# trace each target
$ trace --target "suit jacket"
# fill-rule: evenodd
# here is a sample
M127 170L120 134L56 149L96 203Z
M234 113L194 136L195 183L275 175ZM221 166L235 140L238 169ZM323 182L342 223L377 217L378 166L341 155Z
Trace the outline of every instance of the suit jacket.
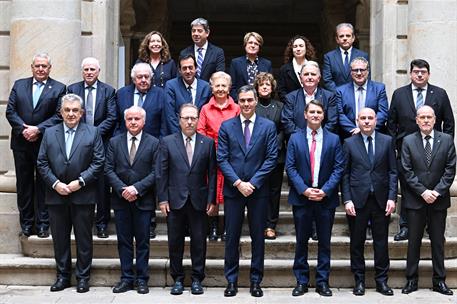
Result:
M344 143L344 149L347 160L345 172L342 181L342 190L343 202L351 200L354 204L356 208L363 208L367 200L372 187L378 204L383 211L386 208L387 200L391 200L395 201L397 197L397 187L398 177L396 165L396 157L394 143L391 137L376 131L374 143L374 159L373 164L370 163L365 145L363 141L363 137L360 133L354 136L347 138Z
M165 97L164 90L159 87L151 87L147 93L142 107L146 112L146 122L143 131L157 138L167 135L166 122L164 115L164 105ZM133 83L118 90L116 95L117 103L117 114L118 120L114 135L118 135L127 131L125 126L124 113L125 110L134 105L134 98L135 86Z
M166 98L165 105L165 115L167 126L168 134L180 132L179 121L179 111L182 104L191 102L186 86L184 85L182 77L179 76L167 82L165 89ZM207 103L212 95L212 91L209 83L201 79L197 79L197 87L195 99L195 104L201 111L202 106Z
M281 66L277 83L277 89L279 96L280 100L285 104L287 100L286 95L291 92L302 88L302 85L298 75L297 73L296 75L292 61Z
M41 95L35 108L33 108L33 77L16 80L10 94L6 110L6 117L12 127L11 136L11 141L10 146L12 150L25 151L32 148L38 150L42 137L46 129L61 122L60 107L61 98L65 93L65 85L51 78L48 78L45 86L43 87ZM24 123L30 125L37 126L42 134L37 141L32 143L26 140L22 134Z
M165 137L161 140L160 149L160 171L158 179L158 198L159 202L168 201L171 209L181 209L190 197L193 206L196 210L205 211L208 204L215 204L216 200L216 155L214 141L196 132L196 140L191 165L189 163L181 130L180 132Z
M159 63L155 69L154 68L150 62L145 62L138 58L135 63L135 64L140 63L145 63L149 64L153 72L153 76L152 83L153 86L158 86L163 88L168 81L177 77L178 72L177 69L175 61L172 59L168 60L167 62L163 62Z
M219 131L217 157L218 165L224 176L224 196L235 198L242 198L243 196L233 184L239 179L246 182L250 182L255 188L254 192L249 196L253 198L266 197L270 195L270 190L268 182L268 177L272 170L276 167L278 156L276 128L273 122L257 115L254 124L249 146L246 148L240 117L239 115L223 122Z
M324 61L322 70L322 74L326 89L335 92L337 87L344 84L352 81L350 73L350 66L345 70L341 54L340 48L339 47L329 52L324 55ZM358 49L353 47L351 51L351 55L349 61L349 65L352 60L357 57L363 57L369 61L368 54Z
M94 120L94 124L98 129L103 140L108 141L112 134L116 121L116 98L115 89L109 85L100 81L97 81L97 85L95 103ZM73 93L79 96L83 99L85 105L85 86L84 81L81 81L68 86L67 93ZM80 119L85 123L85 115Z
M301 129L306 129L307 123L304 117L304 111L306 104L304 90L301 88L286 95L286 102L283 108L281 121L284 127L286 135L289 135ZM334 133L337 131L338 123L338 112L335 94L327 90L318 87L315 95L315 99L321 101L324 106L324 120L322 124L324 128Z
M225 60L224 53L223 49L218 47L213 44L208 42L208 45L202 66L201 74L199 78L204 80L208 82L212 74L217 71L225 71ZM195 46L194 44L184 49L180 52L180 56L184 56L190 54L195 55Z
M390 134L395 140L397 145L397 149L400 153L402 141L404 137L419 130L415 120L416 116L416 111L413 97L411 83L394 91L391 102L388 115L387 127ZM426 96L424 104L432 107L434 110L436 118L434 129L449 134L454 138L454 118L449 98L445 90L434 85L428 84Z
M109 183L113 190L112 195L111 205L113 209L122 209L127 208L130 203L122 197L123 188L132 185L138 190L138 199L134 202L137 208L144 210L153 210L155 207L155 189L156 173L157 169L156 165L159 148L159 140L143 131L141 136L141 140L138 146L134 161L130 165L130 159L128 150L127 133L111 138L106 152L105 175Z
M336 88L336 94L339 118L339 124L344 137L350 137L351 135L350 131L358 126L355 124L356 116L356 100L354 92L354 85L352 81ZM377 118L376 131L384 131L385 124L387 120L388 107L388 103L386 95L385 86L383 83L376 82L369 80L367 82L367 89L365 93L365 106L374 110Z
M97 180L102 173L104 162L104 149L102 140L98 130L94 127L80 122L75 132L70 154L69 158L66 156L64 127L62 123L47 129L43 138L37 160L37 167L46 185L46 204L54 205L74 203L75 204L95 204L97 200ZM78 180L79 176L84 180L85 184L81 189L67 196L63 196L57 193L52 187L57 180L67 184L74 180Z
M238 99L237 93L238 89L243 86L249 84L248 82L247 65L247 61L246 56L239 56L241 57L234 58L231 62L229 73L231 77L232 81L232 86L230 92L230 94L235 101ZM265 72L272 73L272 66L271 61L267 59L262 57L258 57L257 68L259 72Z
M303 195L303 192L312 186L311 177L310 157L306 129L306 128L292 134L288 143L285 166L289 179L291 185L288 200L289 204L296 206L304 206L308 204L316 204L316 202L311 201ZM337 207L339 203L338 192L338 187L344 172L345 162L345 156L338 136L324 129L323 132L323 139L318 182L318 188L322 189L326 194L326 196L321 203L324 208L333 209Z
M285 136L283 128L281 121L281 115L283 107L283 103L279 101L272 99L274 100L270 100L270 107L264 107L260 105L257 105L256 110L256 114L260 116L264 117L274 122L276 129L277 133L278 153L278 163L285 163ZM261 102L261 98L259 98L259 103Z
M405 198L405 206L409 209L420 209L427 205L436 210L442 210L450 207L450 196L449 189L454 180L456 169L456 153L453 138L449 135L438 131L434 131L431 161L430 165L428 166L425 159L425 151L421 134L419 131L404 137L401 154L401 161L404 172L403 173L408 186L403 190ZM429 206L420 195L427 189L437 191L440 195L434 203Z

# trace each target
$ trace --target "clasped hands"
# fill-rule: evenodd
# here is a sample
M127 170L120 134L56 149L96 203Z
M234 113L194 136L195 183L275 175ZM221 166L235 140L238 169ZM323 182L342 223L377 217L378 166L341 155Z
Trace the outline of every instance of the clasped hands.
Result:
M427 189L421 194L422 198L426 201L427 204L431 204L434 203L439 196L440 195L437 191L433 190L429 190Z
M240 193L244 195L243 196L247 197L251 195L255 189L255 187L249 182L244 182L242 181L236 186L239 192L242 192Z
M35 142L38 138L38 136L40 132L38 128L38 127L25 124L23 124L24 129L23 129L22 133L25 139L30 142Z
M123 192L121 193L122 197L128 201L129 202L135 202L133 201L137 200L137 193L138 193L136 189L132 184L131 186L123 187Z
M303 195L312 201L322 201L325 196L326 196L325 192L320 189L316 188L308 187L303 193Z
M54 189L61 195L66 196L74 192L78 191L81 187L79 183L79 180L74 180L68 184L61 182L60 181L56 184Z

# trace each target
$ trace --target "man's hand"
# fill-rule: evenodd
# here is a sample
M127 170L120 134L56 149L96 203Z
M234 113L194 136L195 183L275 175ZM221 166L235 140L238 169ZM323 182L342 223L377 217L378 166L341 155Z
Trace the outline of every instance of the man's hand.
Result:
M71 181L68 185L68 186L71 192L75 192L79 190L80 188L81 190L81 186L79 184L79 180L75 180Z
M322 190L317 188L313 188L309 187L303 194L305 196L310 200L315 201L322 201L322 199L327 195Z
M422 198L426 201L426 203L430 204L434 203L437 198L438 198L439 194L438 192L433 190L429 190L427 189L421 194Z
M60 182L58 182L55 186L54 188L60 195L65 196L69 195L72 191L70 189L67 184Z
M349 202L345 203L345 210L347 215L352 216L356 216L356 212L355 207L352 201L347 201Z
M386 213L385 216L388 216L394 212L395 208L395 201L391 200L388 200L386 206L386 210L385 208Z
M218 205L214 204L210 204L212 203L208 204L207 205L206 212L208 216L213 216L217 215L219 209Z
M360 128L356 127L358 128L355 128L350 131L351 135L355 135L359 133L360 133Z
M122 197L128 201L131 202L135 202L133 201L137 200L137 192L134 186L130 186L126 187L123 187Z
M237 186L237 188L243 195L243 196L247 197L252 194L255 189L255 187L249 182L245 182L241 181Z
M160 209L163 215L164 214L166 217L170 211L169 204L168 202L161 202L159 205Z
M32 142L36 141L40 132L38 128L38 127L25 124L23 124L24 129L23 129L22 133L24 137L27 141Z

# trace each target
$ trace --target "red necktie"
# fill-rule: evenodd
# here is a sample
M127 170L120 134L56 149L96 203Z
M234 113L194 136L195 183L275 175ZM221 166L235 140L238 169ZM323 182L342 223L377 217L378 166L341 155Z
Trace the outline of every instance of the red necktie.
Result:
M316 139L315 137L317 132L313 130L311 133L312 135L312 142L310 151L310 155L311 173L311 184L315 183L314 182L314 177L315 159L316 143Z

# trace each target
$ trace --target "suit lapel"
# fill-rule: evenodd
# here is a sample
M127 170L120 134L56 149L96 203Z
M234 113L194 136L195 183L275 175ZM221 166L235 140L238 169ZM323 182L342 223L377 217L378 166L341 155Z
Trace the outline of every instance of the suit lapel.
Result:
M130 165L130 160L128 148L129 143L127 141L127 133L123 133L123 134L120 138L120 144L122 153L128 164Z
M243 129L242 129L240 116L237 116L233 124L233 129L236 136L239 144L244 154L246 155L246 149L244 139ZM252 139L252 136L251 137Z
M424 103L426 105L432 106L435 104L435 100L434 89L433 91L432 85L428 84L426 96Z
M434 135L432 151L431 159L430 164L432 164L435 156L436 156L437 152L440 147L441 143L441 134L436 132L435 130Z
M97 84L96 94L95 101L94 120L95 122L95 117L97 117L97 115L101 110L102 103L103 97L103 87L100 81L98 81Z
M373 166L374 168L377 163L380 157L383 154L382 151L389 147L385 144L387 144L381 136L376 136L375 141L375 146ZM376 135L378 135L377 133Z
M207 62L209 62L211 58L210 58L212 55L212 46L209 42L208 45L203 62L202 63L202 70L200 74L200 76L202 75L204 70L205 70L207 66Z
M189 160L188 159L187 154L181 132L177 133L175 133L175 142L177 149L179 153L182 157L186 165L190 168Z
M86 130L85 126L81 123L79 123L79 124L74 135L73 143L72 144L69 159L71 159L74 153L74 152L85 136Z
M341 52L339 48L336 49L335 58L336 60L341 73L345 79L346 81L347 79L347 72L344 67L344 64L342 58Z
M365 163L371 168L372 164L371 166L368 156L368 153L366 149L365 145L363 141L363 138L361 134L358 134L356 139L356 143L357 149L358 149L360 154L363 158ZM377 140L375 140L375 154L376 152L376 144Z
M196 94L194 104L199 108L197 109L201 109L201 103L200 105L201 100L202 88L202 84L197 78L197 83Z
M243 82L247 84L248 83L247 66L247 62L246 58L243 58L241 61L241 69L243 77ZM258 68L260 71L260 61L259 59Z
M411 110L412 110L414 114L413 117L417 116L416 115L416 110L412 93L412 86L411 84L407 87L407 91L405 92L407 101L409 105Z
M416 135L415 141L416 147L416 151L420 151L420 156L421 154L424 163L427 168L428 166L428 165L426 161L425 154L425 149L423 144L423 140L420 132L417 132ZM432 149L432 153L433 155L433 151ZM435 148L434 146L433 149Z
M42 92L35 108L36 110L42 101L46 96L52 88L53 84L52 78L51 80L49 77L46 83L43 88Z
M143 132L142 138L136 152L135 157L133 161L132 166L135 164L136 160L141 158L141 154L142 154L145 148L145 138L144 134L146 134ZM129 157L128 158L129 160Z
M199 157L201 153L200 152L202 148L203 141L202 136L198 133L196 133L195 145L193 153L192 162L191 166L189 167L192 169Z
M246 151L246 154L248 154L260 136L260 133L262 129L263 125L263 124L259 116L257 116L253 126L253 130L251 135L251 139ZM244 139L243 137L243 141L244 143Z
M65 141L65 137L64 132L63 123L60 123L60 127L56 129L56 134L55 132L56 138L56 140L60 148L62 154L66 156L64 157L67 158L66 154Z

